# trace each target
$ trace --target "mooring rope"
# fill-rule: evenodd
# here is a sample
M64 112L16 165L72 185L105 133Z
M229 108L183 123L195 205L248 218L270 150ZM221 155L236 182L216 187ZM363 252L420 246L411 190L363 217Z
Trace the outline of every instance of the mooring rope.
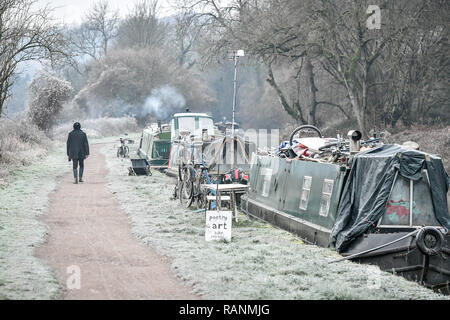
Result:
M419 232L420 230L421 229L417 229L412 232L405 235L397 239L385 244L381 245L377 247L366 250L349 256L334 260L329 262L329 264L351 259L364 254L372 252L390 245L400 241L411 236L413 236Z

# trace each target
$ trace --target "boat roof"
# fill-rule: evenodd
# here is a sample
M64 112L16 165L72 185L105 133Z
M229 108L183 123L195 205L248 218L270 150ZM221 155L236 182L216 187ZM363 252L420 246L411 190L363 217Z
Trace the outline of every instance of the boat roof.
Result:
M190 113L177 113L173 115L174 118L183 117L205 117L213 119L211 118L213 117L205 113L194 113L188 112Z

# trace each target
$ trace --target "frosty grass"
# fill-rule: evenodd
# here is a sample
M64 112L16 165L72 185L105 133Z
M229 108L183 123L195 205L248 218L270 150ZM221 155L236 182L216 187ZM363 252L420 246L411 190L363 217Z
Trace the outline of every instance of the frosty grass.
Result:
M108 190L113 193L128 216L133 233L138 239L171 259L172 269L176 275L192 286L195 293L207 299L448 299L404 278L380 271L378 267L359 264L347 261L328 265L328 262L341 256L332 250L304 244L298 237L264 223L246 219L246 215L240 214L238 223L233 222L232 239L231 243L219 242L205 242L205 214L182 208L177 200L170 200L175 180L153 170L153 176L128 176L128 168L132 165L129 160L116 158L116 145L107 145L102 150L106 157L108 169ZM135 150L130 150L131 156L135 156Z
M35 218L47 209L48 201L48 195L55 190L57 178L70 171L65 155L64 145L60 145L44 159L32 165L16 169L9 184L0 186L0 299L49 299L56 296L60 291L60 286L53 272L39 260L33 256L33 248L42 244L48 231L46 226Z

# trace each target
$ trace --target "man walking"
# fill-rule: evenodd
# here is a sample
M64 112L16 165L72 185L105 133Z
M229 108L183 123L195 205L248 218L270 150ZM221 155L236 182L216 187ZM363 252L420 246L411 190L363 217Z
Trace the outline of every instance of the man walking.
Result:
M81 126L79 122L75 122L73 126L74 130L69 133L67 143L67 152L68 160L73 162L74 184L78 184L78 181L83 183L84 159L88 158L89 154L89 145L86 133L81 130ZM78 173L78 164L79 166L79 176Z

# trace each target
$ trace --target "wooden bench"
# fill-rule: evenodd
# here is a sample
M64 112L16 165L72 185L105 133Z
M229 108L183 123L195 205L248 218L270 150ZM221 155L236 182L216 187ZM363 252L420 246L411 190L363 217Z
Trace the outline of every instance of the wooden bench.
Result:
M207 196L208 208L210 208L210 204L215 201L219 201L218 205L220 210L220 201L230 201L232 212L235 217L235 221L238 221L236 210L236 193L246 193L248 189L248 185L240 184L202 184L200 189L204 190L207 189L216 192L216 195L211 195Z

